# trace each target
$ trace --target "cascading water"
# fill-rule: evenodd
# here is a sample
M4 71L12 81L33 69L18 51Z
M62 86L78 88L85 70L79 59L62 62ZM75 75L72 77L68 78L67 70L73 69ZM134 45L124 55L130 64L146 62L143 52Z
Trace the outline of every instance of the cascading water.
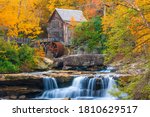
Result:
M107 76L109 80L109 83L108 81L106 85L105 83L105 87L107 84L107 88L105 88L104 94L102 98L105 99L118 99L110 94L111 91L115 92L118 91L117 85L116 82L112 76Z
M45 77L47 78L43 78L44 90L52 90L58 88L57 82L56 82L55 78L51 78Z
M88 78L87 76L79 76L75 78L74 79L71 86L63 88L58 88L56 80L53 78L45 78L43 79L44 83L44 90L45 90L43 94L39 97L37 98L44 99L58 99L63 98L80 99L109 99L115 99L114 97L110 95L109 91L116 89L112 86L116 85L114 78L111 76L107 75L105 76L96 76L92 78Z

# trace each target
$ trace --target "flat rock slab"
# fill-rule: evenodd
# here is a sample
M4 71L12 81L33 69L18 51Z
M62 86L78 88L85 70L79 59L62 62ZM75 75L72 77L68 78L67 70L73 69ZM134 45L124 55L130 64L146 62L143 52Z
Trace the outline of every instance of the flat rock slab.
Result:
M7 80L17 80L21 79L19 80L24 79L22 80L29 79L39 79L43 76L39 75L35 75L26 73L19 73L17 74L1 74L0 81Z

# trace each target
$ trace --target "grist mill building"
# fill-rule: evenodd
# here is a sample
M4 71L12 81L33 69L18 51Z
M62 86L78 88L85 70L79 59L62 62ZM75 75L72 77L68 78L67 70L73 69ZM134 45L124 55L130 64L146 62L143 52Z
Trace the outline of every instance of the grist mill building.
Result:
M70 27L73 25L71 23L73 19L76 23L84 22L87 21L83 14L84 13L80 10L77 10L63 9L56 8L54 12L52 14L48 22L48 29L47 27L48 34L48 38L53 41L59 41L65 44L66 45L68 45L70 41L70 40L72 37L72 31Z

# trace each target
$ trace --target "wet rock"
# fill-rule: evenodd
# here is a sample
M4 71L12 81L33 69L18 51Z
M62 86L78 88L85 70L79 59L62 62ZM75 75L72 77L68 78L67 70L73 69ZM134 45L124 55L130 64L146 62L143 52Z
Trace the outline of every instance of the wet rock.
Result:
M115 72L119 69L116 67L107 67L107 70L110 72Z
M18 99L23 100L27 98L25 97L27 96L23 95L18 97L20 98Z
M17 96L13 95L12 94L9 98L13 100L16 100L17 98Z
M0 97L3 97L7 95L7 92L5 92L1 90L0 91Z
M62 100L71 100L71 98L65 98Z
M103 87L103 83L101 79L97 78L96 81L95 86L96 84L95 88L96 86L96 90L99 90L103 88L102 85Z
M4 96L6 97L0 98L4 100L5 99L10 99L10 97L8 96Z
M47 76L51 77L56 78L59 82L64 83L69 81L73 79L73 75L72 74L64 73L52 73Z

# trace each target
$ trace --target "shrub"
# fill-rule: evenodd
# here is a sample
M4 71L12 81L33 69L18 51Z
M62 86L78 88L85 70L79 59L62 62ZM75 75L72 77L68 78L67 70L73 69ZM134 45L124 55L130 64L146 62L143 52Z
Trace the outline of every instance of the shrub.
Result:
M83 22L82 24L77 25L76 29L75 27L73 38L72 41L72 45L75 46L84 47L84 51L85 50L88 52L92 52L96 50L97 51L100 53L104 53L103 52L106 48L105 44L104 43L106 42L106 38L104 34L103 35L102 26L102 22L101 18L97 16L97 17L92 18L92 19L87 22Z
M119 81L119 85L120 83L119 90L120 88L119 92L116 92L112 95L117 96L116 94L119 93L127 93L128 95L129 96L124 99L129 99L144 100L149 100L150 98L150 71L147 71L147 73L142 75L134 76L131 77L133 78L129 78L129 80L125 82L122 80Z
M43 52L41 48L37 49L32 48L27 45L23 45L19 47L18 46L15 42L9 42L9 41L7 42L2 39L0 39L0 73L13 73L21 71L31 71L36 65L42 56L43 58L44 56Z
M5 62L0 61L0 73L11 73L18 72L19 71L19 67L15 65L9 61L3 61Z
M19 59L21 63L21 64L25 63L29 62L27 63L32 63L34 60L34 49L33 49L27 45L22 45L24 46L21 46L18 52L19 54Z

